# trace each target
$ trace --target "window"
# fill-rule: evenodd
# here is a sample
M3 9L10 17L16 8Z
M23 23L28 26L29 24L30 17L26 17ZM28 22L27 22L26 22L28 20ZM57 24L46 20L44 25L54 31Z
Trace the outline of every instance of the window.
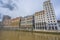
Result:
M55 26L56 31L57 30L57 26Z
M49 19L52 20L52 18Z
M48 15L47 14L47 16L48 16Z
M55 20L55 18L52 19Z
M49 30L51 30L51 27L49 27Z
M42 15L42 14L41 13L41 15Z
M49 18L48 16L47 18Z
M60 28L60 25L59 26Z
M52 23L51 25L53 25Z
M51 25L49 24L48 24L49 26Z
M52 7L51 9L52 13L53 13Z
M52 26L52 30L54 30L54 26Z
M52 15L54 15L53 13Z
M44 27L41 28L44 29Z
M41 26L40 29L42 29Z
M48 22L49 22L49 21L48 20Z
M53 15L52 17L54 17Z
M56 25L56 24L57 23L53 24Z
M54 20L54 22L55 22L55 21Z
M44 28L47 30L47 27Z
M51 20L51 22L52 22L52 21Z

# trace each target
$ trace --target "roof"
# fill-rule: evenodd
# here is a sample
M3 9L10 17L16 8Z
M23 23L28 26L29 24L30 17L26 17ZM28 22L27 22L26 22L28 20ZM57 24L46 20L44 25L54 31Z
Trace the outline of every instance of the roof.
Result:
M10 19L10 21L19 20L21 19L21 17L18 17Z
M36 11L34 15L38 15L37 16L41 14L43 15L44 14L44 10L38 12L37 13Z

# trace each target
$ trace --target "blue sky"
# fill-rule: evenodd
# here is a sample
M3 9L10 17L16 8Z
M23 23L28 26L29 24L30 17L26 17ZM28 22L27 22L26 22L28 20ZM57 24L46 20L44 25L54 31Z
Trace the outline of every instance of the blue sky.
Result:
M13 18L21 16L33 15L35 12L43 10L43 2L47 0L0 0L0 13L3 15L8 15L12 17ZM60 5L60 0L51 0L52 3L55 11L56 17L58 19L60 19L60 7L59 3Z

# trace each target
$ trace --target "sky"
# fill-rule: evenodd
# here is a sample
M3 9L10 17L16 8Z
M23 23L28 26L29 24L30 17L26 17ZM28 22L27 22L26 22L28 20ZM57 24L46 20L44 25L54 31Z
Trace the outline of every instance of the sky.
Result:
M4 15L8 15L12 17L13 18L22 16L25 17L23 16L33 15L35 12L43 10L43 2L47 0L0 0L0 14ZM60 0L51 0L51 2L53 5L56 16L57 20L60 20L60 7L59 3L60 5Z

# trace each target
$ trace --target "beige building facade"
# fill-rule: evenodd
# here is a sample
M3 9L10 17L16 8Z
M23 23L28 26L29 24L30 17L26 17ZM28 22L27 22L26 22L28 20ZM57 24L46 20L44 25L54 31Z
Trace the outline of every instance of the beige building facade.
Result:
M18 18L11 19L11 24L9 24L13 27L19 27L20 26L20 22L21 18L20 17L16 17Z
M19 28L20 26L20 22L21 18L20 17L16 17L18 18L15 18L7 20L4 21L4 27L9 28Z
M43 9L42 11L38 12L37 11L34 15L35 25L35 30L43 30L47 29L47 28L45 20L45 13Z
M28 31L28 29L32 30L33 26L33 15L29 15L31 16L28 16L21 18L21 28L23 29L27 29Z

